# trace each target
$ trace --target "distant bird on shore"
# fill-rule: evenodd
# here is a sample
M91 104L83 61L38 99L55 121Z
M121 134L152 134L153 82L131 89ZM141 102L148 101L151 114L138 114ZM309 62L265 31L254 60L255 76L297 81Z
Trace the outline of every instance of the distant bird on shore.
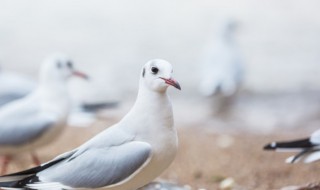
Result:
M310 137L302 139L290 141L280 142L273 142L264 146L264 150L272 150L282 152L280 151L287 152L297 152L299 153L286 159L286 163L295 163L300 162L309 163L317 161L320 159L320 130L318 130L313 133Z
M242 57L234 39L234 32L236 29L236 22L232 19L224 19L219 23L215 40L208 48L205 57L203 68L203 77L201 81L200 88L200 92L205 96L211 96L220 93L226 96L231 96L236 92L240 85L243 79L243 62Z
M244 71L243 64L243 60L237 45L234 39L234 33L236 29L236 22L232 19L224 19L218 23L217 32L213 41L209 44L207 48L203 59L202 72L202 77L200 80L200 86L199 90L202 95L208 97L214 97L219 99L216 103L218 108L217 110L223 109L224 106L229 106L230 102L237 92L240 87L243 80Z
M70 102L67 89L67 80L72 76L79 76L83 78L87 78L87 76L80 72L76 71L70 59L63 55L47 58L41 67L40 74L40 81L38 86L35 90L25 97L16 101L7 104L0 109L0 153L3 157L1 173L6 173L7 167L13 156L25 152L30 152L34 163L38 165L40 162L34 152L37 148L45 145L53 141L64 129L70 109Z
M125 117L116 124L108 128L79 147L71 151L67 152L40 166L24 171L0 177L0 187L7 187L13 189L18 188L45 189L101 188L112 190L134 190L145 185L150 182L162 173L171 163L175 157L177 150L177 136L174 124L171 102L166 92L169 85L181 90L179 83L172 78L172 68L171 64L164 60L157 59L147 62L141 70L138 97L133 107Z
M0 107L10 102L24 97L33 91L36 87L36 82L34 81L30 78L21 74L19 74L11 72L4 71L0 69Z

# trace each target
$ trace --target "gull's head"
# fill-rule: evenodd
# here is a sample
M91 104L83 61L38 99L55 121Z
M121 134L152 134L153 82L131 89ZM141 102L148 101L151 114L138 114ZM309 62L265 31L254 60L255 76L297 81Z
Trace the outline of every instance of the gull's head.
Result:
M84 79L88 79L87 75L81 72L76 69L73 62L70 58L65 55L61 54L58 54L47 58L44 62L41 68L40 75L41 80L52 81L65 81L74 76L76 76Z
M181 90L181 88L179 84L173 77L173 70L172 65L168 62L164 60L160 59L155 59L148 61L144 66L141 73L141 80L146 87L154 91L163 92L170 86L172 86L180 90Z

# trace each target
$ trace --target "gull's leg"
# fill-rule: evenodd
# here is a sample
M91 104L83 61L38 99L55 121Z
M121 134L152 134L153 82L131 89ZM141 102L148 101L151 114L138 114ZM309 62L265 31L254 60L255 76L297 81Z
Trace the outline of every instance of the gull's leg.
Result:
M7 155L5 155L4 157L3 155L2 161L1 174L0 172L1 175L5 175L7 171L8 166L11 160L11 156Z
M35 165L38 166L41 164L40 160L39 159L35 153L33 152L32 151L31 156L32 160Z

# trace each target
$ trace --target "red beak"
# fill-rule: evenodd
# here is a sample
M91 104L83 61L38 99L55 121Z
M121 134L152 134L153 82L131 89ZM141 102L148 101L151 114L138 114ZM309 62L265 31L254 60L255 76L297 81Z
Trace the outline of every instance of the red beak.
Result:
M168 79L161 77L160 78L164 80L166 84L168 84L180 90L181 90L181 87L179 83L172 78Z
M76 71L76 70L72 72L72 75L77 76L84 79L88 80L89 79L88 75L85 74L79 71Z

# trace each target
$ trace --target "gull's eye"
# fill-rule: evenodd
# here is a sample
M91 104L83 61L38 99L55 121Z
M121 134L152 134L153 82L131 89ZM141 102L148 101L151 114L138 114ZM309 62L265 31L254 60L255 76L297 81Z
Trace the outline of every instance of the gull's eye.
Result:
M68 61L67 63L67 67L71 69L73 68L73 65L71 61Z
M153 74L157 74L159 70L157 67L153 67L152 66L151 71Z

